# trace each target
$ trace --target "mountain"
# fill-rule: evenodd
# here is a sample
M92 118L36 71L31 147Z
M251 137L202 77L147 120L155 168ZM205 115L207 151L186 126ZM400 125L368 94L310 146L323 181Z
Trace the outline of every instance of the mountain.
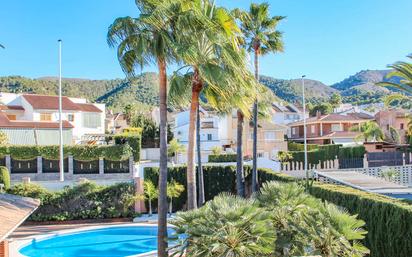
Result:
M363 70L347 78L340 82L333 84L331 87L338 90L343 91L344 91L353 87L358 86L369 83L370 85L379 82L386 81L385 76L391 71L389 70ZM375 86L375 88L380 88L377 86Z
M267 76L261 76L259 81L273 91L275 95L288 102L293 102L300 101L302 96L302 89L301 80L297 79L287 80L277 79ZM324 101L334 93L340 92L339 91L326 85L319 81L309 79L305 79L305 94L307 99L314 102L320 101Z

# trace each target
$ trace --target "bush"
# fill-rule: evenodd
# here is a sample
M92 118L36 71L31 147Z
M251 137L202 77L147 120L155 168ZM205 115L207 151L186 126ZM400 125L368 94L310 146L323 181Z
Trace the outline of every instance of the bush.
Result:
M366 151L364 146L358 146L354 147L344 147L340 148L339 153L339 159L346 159L359 158L363 158Z
M141 136L139 133L131 132L129 133L124 133L116 135L114 137L116 145L123 145L128 144L131 148L131 149L133 156L135 162L140 161L141 140Z
M4 189L7 190L10 188L10 176L9 172L7 168L3 166L0 166L0 184L2 184L4 185Z
M289 141L288 144L288 151L304 151L304 144L292 142ZM319 149L319 145L313 144L307 144L307 150L309 151L313 150L317 150Z
M72 155L74 159L84 161L96 160L102 158L113 161L119 161L124 160L130 157L132 153L131 147L127 144L121 145L70 145L64 146L63 152L65 159L68 155ZM59 160L59 146L57 145L42 146L18 145L14 145L12 146L0 146L0 156L10 155L15 160L31 160L41 155L43 158L51 160Z
M40 207L30 216L30 220L37 221L60 221L65 220L88 219L116 218L125 217L132 217L134 213L131 204L135 198L134 193L134 187L133 183L120 183L108 186L99 186L91 182L85 182L72 187L67 187L60 191L56 192L51 192L44 188L36 184L31 183L25 184L18 184L12 187L8 192L12 194L40 199L41 203Z
M215 155L213 154L208 156L208 162L213 162L217 163L226 162L236 162L237 155L235 154L223 154Z

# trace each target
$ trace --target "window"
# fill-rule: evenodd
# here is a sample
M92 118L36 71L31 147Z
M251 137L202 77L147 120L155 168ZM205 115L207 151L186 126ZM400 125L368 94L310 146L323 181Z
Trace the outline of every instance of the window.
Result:
M96 128L100 127L100 114L96 113L83 113L83 126L87 128Z
M67 117L68 121L73 122L74 120L74 114L68 114Z
M402 122L400 125L400 129L403 130L404 128L404 124Z
M342 127L341 124L332 124L331 127L331 131L333 132L342 131Z
M49 113L41 113L40 116L40 121L51 121L52 119L52 115Z
M264 152L258 152L257 155L258 158L263 158L264 156Z
M212 141L212 134L207 134L207 139L208 141Z
M16 120L16 115L8 114L7 117L9 120Z
M273 131L266 131L264 134L265 140L276 140L276 133Z
M315 132L315 125L311 125L311 133L314 134Z
M296 134L296 128L294 126L292 129L292 134Z

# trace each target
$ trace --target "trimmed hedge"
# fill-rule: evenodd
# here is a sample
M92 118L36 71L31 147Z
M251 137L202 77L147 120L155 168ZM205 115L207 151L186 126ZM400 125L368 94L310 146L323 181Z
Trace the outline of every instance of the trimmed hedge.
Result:
M10 188L10 174L7 168L3 166L0 166L0 184L2 184L4 185L4 189L7 190Z
M290 140L288 143L288 150L291 151L304 151L304 144L292 142ZM307 149L308 151L317 150L319 149L319 146L315 144L307 144Z
M208 157L208 161L211 162L217 163L228 162L236 162L237 155L235 154L221 154L217 155L209 155Z
M134 160L135 162L140 161L141 140L141 134L134 132L124 132L126 133L119 134L114 136L114 138L116 145L130 145Z
M72 155L75 160L88 161L104 158L113 161L119 161L127 159L132 155L132 149L127 143L122 145L70 145L64 146L64 157ZM18 145L13 145L11 146L0 146L0 156L10 155L14 160L31 160L39 156L41 156L46 159L53 160L59 160L59 146L57 145L44 146Z
M343 207L353 214L358 214L358 217L366 222L366 229L368 232L364 241L365 244L371 251L370 257L385 257L389 256L404 257L410 257L412 252L412 205L405 201L399 200L382 195L366 192L345 186L340 186L331 184L315 183L309 190L310 194L316 197ZM268 181L275 180L285 182L297 182L298 180L292 177L285 175L280 175L269 171L260 175L261 183Z
M67 187L60 191L56 192L52 192L35 183L22 184L18 184L9 189L7 193L40 199L41 203L40 207L30 216L29 220L38 221L56 221L86 219L119 218L124 217L133 217L134 211L132 205L135 191L133 183L120 183L109 186L99 186L91 182L85 182L72 187Z

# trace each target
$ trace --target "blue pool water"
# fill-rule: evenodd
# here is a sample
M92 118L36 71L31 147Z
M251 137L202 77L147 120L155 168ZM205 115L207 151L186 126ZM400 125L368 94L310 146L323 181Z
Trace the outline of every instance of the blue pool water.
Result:
M157 226L119 226L100 229L89 230L75 233L59 235L40 240L34 240L28 245L20 249L20 253L29 257L125 257L149 252L157 249ZM169 233L174 232L170 229Z

